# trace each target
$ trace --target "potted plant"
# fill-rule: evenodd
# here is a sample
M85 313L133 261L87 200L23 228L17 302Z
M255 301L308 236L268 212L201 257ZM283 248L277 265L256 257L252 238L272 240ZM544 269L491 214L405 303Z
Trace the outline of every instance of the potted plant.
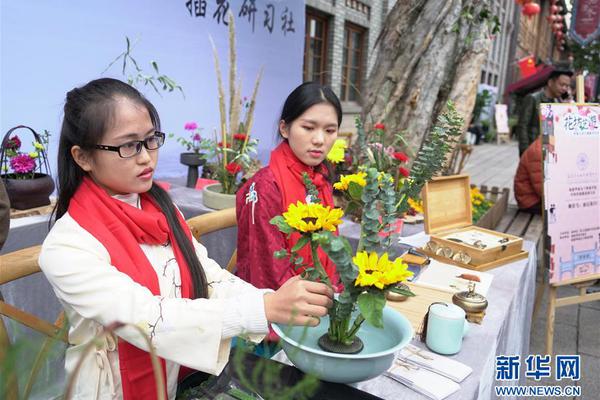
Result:
M50 174L46 153L50 133L46 130L42 136L29 127L20 125L9 130L3 138L0 153L0 163L2 170L2 175L11 204L11 207L20 210L49 205L50 201L49 196L54 190L55 186ZM16 129L28 129L34 137L32 144L31 151L27 152L22 149L22 142L20 137L16 135L11 135Z
M188 167L186 186L190 188L194 188L199 177L198 167L204 165L206 162L205 155L200 152L201 148L200 144L202 139L200 135L201 128L199 128L197 123L192 121L193 122L188 122L184 125L184 129L189 132L189 137L177 137L177 142L183 145L188 152L180 153L180 162ZM170 139L175 135L169 134Z
M257 165L252 156L256 154L257 139L251 138L251 134L255 104L262 73L262 68L256 79L251 99L241 97L241 85L236 76L236 59L234 19L230 13L229 18L229 98L227 103L224 90L218 55L213 42L213 51L217 80L220 121L220 132L215 134L214 139L205 139L201 141L200 148L206 151L207 165L212 174L212 178L218 180L220 183L205 186L203 190L203 201L205 206L217 209L235 207L235 194L244 177L248 177L253 171L257 170Z

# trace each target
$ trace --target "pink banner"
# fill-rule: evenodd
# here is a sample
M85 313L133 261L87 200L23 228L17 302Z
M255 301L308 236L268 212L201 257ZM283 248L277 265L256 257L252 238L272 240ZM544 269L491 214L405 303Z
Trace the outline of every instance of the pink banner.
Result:
M583 46L587 45L600 36L600 0L574 0L570 34L573 39Z
M550 104L541 104L541 113L544 150L544 191L545 213L550 241L550 283L557 283L587 277L600 276L600 177L599 173L600 149L600 105Z

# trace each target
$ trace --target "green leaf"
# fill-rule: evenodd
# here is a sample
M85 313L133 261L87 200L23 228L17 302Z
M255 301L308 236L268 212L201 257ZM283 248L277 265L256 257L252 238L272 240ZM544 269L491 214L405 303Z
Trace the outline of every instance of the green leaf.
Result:
M347 206L344 212L345 215L349 215L354 213L360 207L358 203L354 201L350 201Z
M274 258L279 259L283 259L287 257L288 255L288 253L286 249L282 249L274 252Z
M402 289L396 286L391 286L387 289L391 292L395 293L409 297L412 297L417 296L411 291L406 289Z
M284 233L288 234L292 232L292 228L286 222L284 217L279 215L275 217L270 220L270 224L276 225L281 232Z
M358 306L361 313L367 322L374 326L379 328L383 328L383 309L385 305L385 298L383 293L379 294L375 294L367 292L363 292L358 297Z
M355 182L351 182L349 183L348 192L349 194L353 200L360 200L362 196L363 188L363 187Z
M308 235L303 235L298 241L292 248L291 250L292 252L296 252L303 248L306 244L310 242L311 237Z

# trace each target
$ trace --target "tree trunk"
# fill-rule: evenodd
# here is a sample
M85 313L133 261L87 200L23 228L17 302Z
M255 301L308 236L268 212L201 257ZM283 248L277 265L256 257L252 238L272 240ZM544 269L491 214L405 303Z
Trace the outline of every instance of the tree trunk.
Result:
M369 77L363 107L363 120L368 131L377 121L386 124L386 134L392 138L394 134L402 132L409 148L416 152L435 122L439 113L443 111L447 101L452 100L467 125L473 108L482 65L491 43L488 20L479 18L481 10L487 10L487 1L479 0L403 0L397 2L387 17L376 45L377 59ZM474 17L469 18L468 13Z

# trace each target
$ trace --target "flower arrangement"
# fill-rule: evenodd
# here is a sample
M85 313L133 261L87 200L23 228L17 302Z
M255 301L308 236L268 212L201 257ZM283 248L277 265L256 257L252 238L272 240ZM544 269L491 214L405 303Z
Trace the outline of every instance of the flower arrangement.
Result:
M395 219L410 208L409 200L417 197L423 185L443 168L450 145L459 138L462 132L463 120L456 112L452 103L448 103L448 110L439 116L438 121L415 158L410 172L407 165L410 158L396 147L400 143L404 143L401 135L397 135L391 143L385 144L385 126L381 124L374 125L374 130L368 134L362 128L361 122L357 119L358 137L352 173L342 176L333 186L347 197L346 213L357 209L361 210L360 224L361 230L357 251L353 252L348 240L333 233L339 224L344 213L341 209L331 209L318 203L316 196L311 196L312 204L291 204L283 215L274 217L271 221L284 234L300 233L300 238L290 252L284 249L275 252L275 258L289 258L291 264L301 271L305 278L331 284L317 256L319 246L334 263L344 289L335 300L329 311L329 325L327 333L319 340L319 345L326 350L337 349L341 352L351 353L360 351L362 346L356 335L364 321L376 327L383 327L383 313L387 291L407 296L415 295L400 284L412 275L401 258L394 257L390 252ZM298 256L298 250L310 245L312 260L305 260ZM340 160L341 143L331 151L329 159ZM304 179L308 194L314 193L316 189L306 174Z
M49 140L50 133L45 129L43 134L39 136L40 140L34 140L32 143L32 151L26 152L22 151L22 142L18 135L10 136L4 147L5 158L3 160L2 171L8 178L15 179L34 179L37 173L42 173L42 166L46 164L45 153Z
M198 125L196 122L193 121L185 123L184 128L190 135L187 137L179 137L175 140L179 143L188 151L202 156L200 153L201 148L200 144L202 139L200 134L202 129ZM169 134L169 137L173 137L175 134Z
M338 181L338 187L345 184L346 190L352 190L366 210L361 223L361 237L356 254L345 238L334 235L344 213L342 209L326 207L319 202L290 204L286 212L272 219L271 223L277 226L281 232L290 235L295 232L302 235L289 254L285 248L275 253L276 258L289 258L296 269L301 270L305 278L332 285L318 258L318 248L323 249L335 264L344 288L329 311L330 323L327 334L321 338L320 343L325 349L342 346L351 350L341 352L357 352L363 347L356 335L362 324L366 321L377 327L384 327L382 318L386 292L391 291L409 296L413 295L410 291L397 287L397 284L409 278L412 274L400 257L391 260L387 251L379 252L388 238L382 238L377 234L382 228L379 218L385 218L394 206L393 180L389 174L379 172L374 168L370 168L355 178L365 185L361 185L347 177L344 183ZM311 250L312 260L305 260L298 256L298 251L308 245ZM314 193L316 189L306 174L304 178L308 193ZM319 199L311 195L312 199Z
M470 191L470 198L472 206L472 220L474 224L492 207L493 203L490 201L485 199L485 197L475 185Z

